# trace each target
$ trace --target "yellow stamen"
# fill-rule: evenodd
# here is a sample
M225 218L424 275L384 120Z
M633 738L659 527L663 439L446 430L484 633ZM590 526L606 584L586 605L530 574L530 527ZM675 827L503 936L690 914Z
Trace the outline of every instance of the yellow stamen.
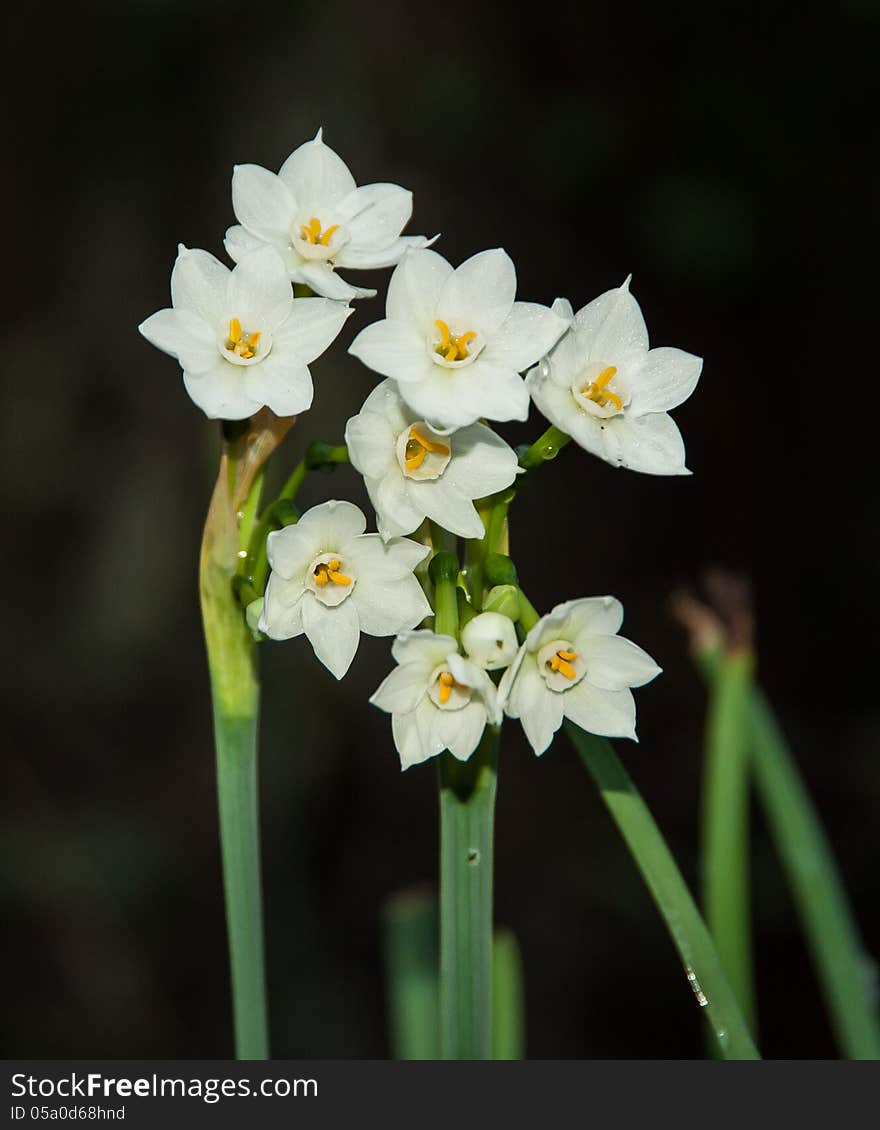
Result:
M620 412L623 408L623 401L617 394L605 388L617 373L617 367L609 366L602 370L594 381L584 386L581 390L581 394L601 406L605 406L606 401L611 401Z
M251 359L255 354L257 345L261 336L260 332L254 332L247 334L243 333L239 318L231 318L229 325L229 333L226 348L243 359Z
M438 681L440 685L439 696L441 704L446 704L451 696L452 691L454 687L461 687L462 685L455 680L451 673L447 672L442 672L438 678Z
M577 672L569 661L577 658L577 653L572 651L558 650L547 663L552 671L562 673L568 680L573 680L576 676Z
M469 331L459 335L452 335L447 323L441 320L436 320L434 324L440 330L441 338L436 347L436 351L443 356L445 360L450 361L463 360L469 356L467 345L479 335L474 331Z
M446 445L427 439L414 425L410 430L405 449L405 466L407 470L417 469L423 462L428 452L447 456L450 450Z
M333 235L339 228L338 224L331 226L322 233L320 220L316 217L312 217L307 225L300 225L300 231L303 239L310 244L315 245L328 246Z
M326 563L319 563L314 570L315 581L317 585L324 586L331 581L336 584L343 586L347 586L352 583L351 578L339 572L341 563L339 559L334 559Z

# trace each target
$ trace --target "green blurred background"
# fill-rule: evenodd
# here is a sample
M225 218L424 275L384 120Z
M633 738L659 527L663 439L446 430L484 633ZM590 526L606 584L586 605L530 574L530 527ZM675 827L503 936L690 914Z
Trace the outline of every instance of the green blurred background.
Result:
M208 701L195 583L198 540L216 463L218 432L185 397L177 366L138 337L136 324L166 302L177 241L222 254L232 164L252 161L273 169L320 125L361 182L392 180L415 191L414 233L444 233L437 249L454 261L502 244L517 263L521 298L545 303L562 294L579 306L631 273L655 344L675 344L707 358L698 393L677 412L694 478L663 481L615 470L570 449L517 504L512 537L523 581L541 607L577 595L614 592L627 606L626 631L659 660L666 674L638 695L640 743L620 750L694 884L703 692L667 606L670 591L715 563L749 572L757 592L760 674L779 711L834 844L871 952L880 950L876 832L880 803L872 492L876 455L873 337L877 4L742 4L506 6L330 3L318 5L148 0L90 5L57 19L22 13L7 111L7 317L2 449L6 520L4 778L0 889L6 948L6 1056L218 1057L232 1054ZM380 907L400 887L433 881L438 863L435 776L431 765L400 774L388 723L366 700L390 664L387 641L364 639L351 674L338 686L301 641L263 647L265 699L262 757L268 956L275 1055L377 1058L388 1054L381 965ZM497 919L515 929L525 957L529 1054L534 1057L686 1057L703 1053L698 1013L663 928L584 771L564 741L537 761L514 725L505 728L497 826ZM761 1046L768 1057L824 1057L834 1049L780 870L760 821L755 832L754 879ZM382 313L382 298L360 304L337 347L313 367L317 399L275 460L281 475L313 438L337 441L376 379L344 351L352 336ZM336 496L367 503L356 474L346 468L306 484L305 504ZM542 430L538 415L503 432L514 443Z

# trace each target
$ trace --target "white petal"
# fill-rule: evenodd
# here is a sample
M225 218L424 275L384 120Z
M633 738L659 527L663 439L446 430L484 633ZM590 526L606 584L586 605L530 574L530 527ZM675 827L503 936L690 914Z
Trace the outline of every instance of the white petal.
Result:
M450 654L457 653L457 642L451 637L426 630L418 630L399 634L392 647L392 656L399 665L416 664L422 667L428 675L438 665L445 662Z
M313 385L309 369L299 359L295 353L285 353L276 340L276 346L268 357L258 364L243 369L245 387L249 395L272 410L279 417L295 416L309 409L313 400Z
M370 368L401 383L426 380L434 375L433 371L439 368L430 360L426 342L412 325L386 319L372 324L361 331L350 346L349 352Z
M358 269L381 269L396 265L411 250L427 248L439 237L428 238L423 236L401 236L384 247L380 248L367 247L361 248L352 242L345 244L334 258L336 267Z
M445 476L437 480L408 483L408 494L413 504L429 518L450 532L464 538L481 539L485 533L485 528L470 498L463 496Z
M352 286L340 277L327 262L317 262L301 261L292 277L297 281L304 283L310 287L316 295L343 302L347 302L357 298L372 297L376 295L375 289Z
M427 378L417 382L409 382L399 390L409 406L423 418L440 429L467 427L483 417L497 421L524 420L528 417L529 395L524 382L513 370L503 370L482 362L482 358L478 358L470 365L452 371L429 362L433 371L427 374Z
M227 230L224 240L224 246L227 253L234 262L239 262L246 254L259 248L266 242L253 235L240 225L233 225ZM278 243L272 241L277 248Z
M485 358L493 363L522 372L549 352L570 324L546 307L535 303L515 302L511 312L486 347Z
M230 271L212 255L200 249L189 249L181 245L171 276L171 288L172 302L175 308L187 310L198 316L212 326L219 328L226 312L226 294Z
M442 478L454 486L460 494L469 499L481 498L506 488L515 481L518 471L518 464L516 452L496 433L484 425L478 423L456 431L451 438L452 458Z
M635 740L635 703L631 691L627 689L612 691L599 689L584 679L570 690L560 693L558 697L564 700L564 715L589 733L610 737L625 737Z
M393 273L389 283L386 302L386 318L413 326L424 342L434 328L434 320L439 316L436 311L439 295L447 279L452 275L453 269L449 262L436 252L427 250L414 250L407 253Z
M419 664L408 664L394 668L370 698L369 702L387 713L408 713L414 710L427 692L427 686L424 669Z
M301 522L269 533L267 539L267 556L274 575L277 574L292 583L302 584L306 570L313 559L323 551L323 540L319 535L313 522L305 524Z
M215 333L211 326L200 317L187 310L166 308L157 312L147 319L138 327L140 332L150 343L179 360L183 368L194 375L215 368L220 357Z
M543 378L536 368L527 377L526 386L536 406L549 421L572 438L581 448L607 461L617 464L609 455L608 435L612 421L599 419L579 409L575 403L568 385L561 387L551 379ZM614 443L610 450L617 453L619 445Z
M433 612L419 583L413 575L391 580L373 575L368 572L359 577L350 599L355 602L359 615L361 631L372 636L389 636L415 628Z
M461 710L451 711L436 710L434 731L438 738L455 758L461 761L466 761L476 749L482 737L487 721L486 709L480 701L472 701Z
M446 280L438 298L436 316L452 325L461 332L466 329L476 329L487 338L491 338L510 314L514 303L516 288L516 272L512 261L503 249L498 248L478 253L460 265Z
M323 354L336 338L353 310L340 302L324 298L299 298L293 301L292 311L284 324L275 335L275 343L281 343L295 351L303 363L309 364Z
M410 490L410 481L404 477L396 463L381 479L370 479L365 482L377 515L377 524L383 537L406 535L416 530L425 519L426 514L418 504L416 492Z
M586 678L593 685L605 690L620 690L630 687L642 686L655 678L662 671L649 655L635 643L617 635L595 635L591 633L581 641L575 640L576 647L582 652L587 665Z
M349 419L346 426L344 436L351 463L360 474L367 477L380 479L396 465L395 447L396 436L389 422L385 416L363 408L359 414Z
M266 590L263 609L258 628L271 638L277 640L295 638L303 633L302 605L303 585L301 580L287 581L276 573L271 573Z
M664 413L656 413L635 417L628 414L612 418L608 431L619 443L618 465L640 472L658 475L687 475L691 473L685 465L685 448L680 432L672 417Z
M301 531L306 531L316 548L315 555L325 552L338 552L353 539L364 532L366 525L366 519L362 511L355 505L346 501L330 500L308 510L294 527L289 527Z
M556 637L573 640L584 635L615 635L623 623L623 605L612 595L577 599L558 604L531 629L526 638L526 646L530 652L535 652Z
M525 656L509 690L505 705L505 711L509 716L520 719L526 736L537 756L542 754L551 743L554 735L562 724L563 714L562 694L550 691L539 674L533 657Z
M318 600L312 592L305 591L302 601L304 631L318 658L338 680L344 676L349 668L359 645L360 631L358 612L350 597L334 607L328 607Z
M386 543L376 534L361 534L340 547L342 554L353 561L359 577L369 576L382 581L391 581L410 577L417 566L423 561L430 551L428 546L404 537L395 538Z
M253 415L263 406L261 401L251 399L242 376L242 368L231 364L218 356L216 367L194 374L184 371L183 378L186 391L194 402L209 418L235 420L246 419Z
M397 239L412 215L412 193L396 184L378 183L359 187L337 206L336 214L346 225L352 242L360 249L372 248L379 249L386 247Z
M276 236L287 237L296 211L296 203L287 186L278 176L259 166L251 163L234 167L232 182L232 197L233 209L239 222L254 235L268 242L273 242Z
M426 697L419 704L415 711L405 714L396 714L392 716L392 730L394 741L400 757L402 770L420 763L444 751L442 743L431 739L431 727L436 709Z
M243 257L233 270L228 282L227 307L230 317L234 316L245 322L251 318L264 318L273 331L289 316L293 303L293 293L287 269L282 258L274 247L265 245Z
M648 338L647 329L638 303L629 292L629 278L621 287L609 290L580 310L576 316L572 328L578 342L587 347L589 358L610 363L631 353L648 350Z
M629 408L629 413L636 415L669 411L684 402L694 391L702 369L702 359L679 349L663 347L649 350L643 362L633 373L631 379L632 402Z
M356 184L346 165L334 151L324 144L320 132L315 139L302 145L289 156L280 169L279 176L290 190L298 206L303 209L325 209L338 203L355 190Z

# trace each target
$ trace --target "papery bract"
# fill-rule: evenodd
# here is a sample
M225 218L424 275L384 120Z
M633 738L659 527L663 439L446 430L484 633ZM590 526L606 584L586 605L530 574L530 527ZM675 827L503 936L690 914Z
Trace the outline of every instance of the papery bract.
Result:
M389 283L385 319L367 327L356 338L349 350L371 369L396 381L403 399L415 413L441 431L467 426L482 418L499 421L527 419L530 399L520 374L551 348L569 324L566 318L542 305L515 301L516 273L510 257L500 248L479 253L455 269L441 255L429 250L410 251L396 268Z
M692 395L702 369L702 359L675 348L649 348L646 326L638 303L629 291L629 278L621 287L610 290L581 309L572 321L571 328L546 359L528 373L526 384L537 407L548 419L583 448L615 466L657 475L687 474L684 446L678 427L667 413ZM571 313L570 304L559 299L553 306L563 317Z
M365 534L366 518L359 508L348 502L330 501L308 510L296 524L268 534L267 549L271 570L258 629L277 641L306 634L319 660L339 679L346 673L356 653L361 632L375 636L393 635L413 627L432 612L413 571L429 552L427 547L407 539L393 539L386 543L376 534Z
M386 678L370 699L371 703L392 715L392 732L403 770L447 750L459 760L466 761L477 748L486 725L498 721L496 688L483 670L459 654L456 642L452 637L422 630L400 634L392 647L392 654L398 665Z
M544 753L565 716L591 734L635 739L635 703L629 688L643 685L659 675L660 669L640 647L617 634L623 621L623 606L612 596L577 599L558 605L531 628L516 658L502 678L498 692L500 708L510 717L520 719L527 737L536 754Z
M144 321L138 329L153 344L180 361L187 393L209 418L246 419L265 406L279 416L292 416L307 410L313 401L313 385L308 365L328 348L352 311L347 305L321 298L295 299L282 259L274 249L265 247L249 254L231 271L208 252L180 246L171 279L172 307L161 310Z
M394 381L385 380L369 395L359 414L348 420L345 435L351 462L362 475L377 516L377 527L384 537L413 533L427 517L461 537L476 539L484 537L484 526L472 501L504 489L514 481L518 472L516 453L487 426L477 423L448 434L438 433L406 405Z
M224 246L235 262L253 248L269 243L283 256L290 280L309 285L317 294L340 300L375 296L375 290L354 287L338 276L337 269L373 269L394 266L409 247L426 247L431 241L422 236L404 236L400 234L412 213L412 193L395 184L379 183L359 187L342 159L325 144L320 129L315 138L291 153L277 175L254 164L235 166L232 185L233 207L239 224L228 229Z

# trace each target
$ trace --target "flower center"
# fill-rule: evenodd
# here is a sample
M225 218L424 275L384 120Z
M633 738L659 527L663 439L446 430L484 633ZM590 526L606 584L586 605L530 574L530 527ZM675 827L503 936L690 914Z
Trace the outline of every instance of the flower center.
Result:
M243 331L240 320L236 317L230 318L228 335L226 339L224 347L227 352L242 360L251 360L257 355L260 339L262 335L260 331Z
M580 408L590 414L603 419L623 413L630 399L628 391L618 375L618 368L613 365L592 364L578 376L571 386L572 395Z
M351 568L346 566L338 553L329 552L321 555L310 564L305 574L305 585L323 605L330 607L335 607L348 597L357 581L357 577Z
M330 583L338 585L347 586L351 585L351 578L340 572L341 564L340 559L332 559L327 562L320 562L314 567L313 574L317 585L322 587Z
M416 480L435 480L443 474L451 459L451 447L436 432L424 421L419 421L413 424L398 436L396 447L397 459L404 476Z
M453 333L447 323L437 319L434 323L439 331L439 337L433 340L433 349L435 356L450 364L471 359L474 355L474 348L468 348L472 341L476 340L478 335L476 330L469 330L464 333Z
M586 665L583 657L569 640L554 640L540 650L537 656L539 671L550 690L564 691L575 685L583 678L586 672Z
M312 245L325 247L329 246L333 233L339 229L339 225L335 224L322 231L321 224L318 218L313 216L307 224L300 225L300 229L301 238L306 242Z
M462 708L470 702L471 696L471 688L456 681L454 677L447 667L441 666L433 673L429 686L428 693L431 700L438 708L445 710L457 710Z

